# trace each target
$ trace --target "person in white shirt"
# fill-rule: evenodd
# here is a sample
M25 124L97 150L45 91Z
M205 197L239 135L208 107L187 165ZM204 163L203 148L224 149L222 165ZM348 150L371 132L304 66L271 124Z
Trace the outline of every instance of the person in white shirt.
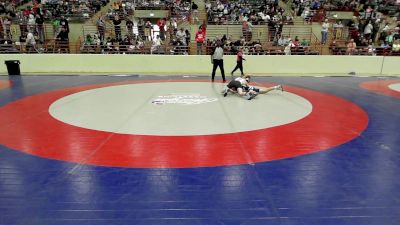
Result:
M364 32L364 36L368 41L370 38L372 33L373 27L373 25L372 25L370 20L366 26L365 25Z
M153 43L150 50L150 53L153 54L153 52L158 51L160 49L162 42L159 35L157 35L156 38L153 39Z
M35 38L32 32L28 32L26 40L26 52L36 52L36 43Z
M236 93L240 96L245 98L248 100L250 100L254 98L257 94L255 91L247 91L249 92L244 91L244 88L249 86L250 76L248 75L246 75L242 77L239 77L229 82L227 86L224 88L223 93L222 91L224 97L226 97L228 93Z
M328 19L325 19L325 20L322 25L321 32L321 42L322 44L326 44L327 40L328 40L328 36L329 24Z
M186 45L186 39L185 41L186 35L186 34L183 28L181 28L177 31L176 35L177 41L182 45Z
M251 76L249 75L244 75L246 76L236 78L230 82L229 83L222 92L224 97L225 97L230 93L236 93L240 96L245 98L248 100L250 100L254 98L259 94L265 94L269 92L274 90L278 90L283 91L283 86L281 85L277 85L272 87L266 88L258 88L250 85L250 80Z

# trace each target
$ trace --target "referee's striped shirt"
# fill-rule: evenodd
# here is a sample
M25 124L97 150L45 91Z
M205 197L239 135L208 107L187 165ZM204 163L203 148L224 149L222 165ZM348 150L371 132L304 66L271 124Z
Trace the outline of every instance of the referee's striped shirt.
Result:
M223 58L224 53L223 52L223 48L221 47L216 47L216 48L213 55L213 59L220 60L224 59Z

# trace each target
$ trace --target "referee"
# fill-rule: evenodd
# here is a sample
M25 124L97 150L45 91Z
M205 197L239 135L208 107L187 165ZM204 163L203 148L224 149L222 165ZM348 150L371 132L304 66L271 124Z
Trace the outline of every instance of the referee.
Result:
M220 69L223 80L223 82L226 82L224 70L223 59L224 51L221 42L218 42L211 56L211 60L213 65L212 76L212 82L214 82L215 74L217 67L221 68Z

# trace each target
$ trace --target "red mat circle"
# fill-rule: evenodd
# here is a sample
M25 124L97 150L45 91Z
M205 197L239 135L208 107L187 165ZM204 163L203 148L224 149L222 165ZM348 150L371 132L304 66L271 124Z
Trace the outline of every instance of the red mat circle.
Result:
M137 81L89 85L58 90L31 96L11 103L0 108L0 144L22 152L46 158L93 165L139 168L186 168L234 165L269 161L309 154L331 148L347 142L357 137L368 126L368 117L365 111L350 101L328 94L301 88L285 86L285 90L303 97L310 101L313 106L312 112L306 117L295 122L275 127L231 134L184 136L160 136L119 134L82 128L66 124L53 118L48 111L49 106L57 100L65 96L86 90L115 85L166 82L172 81ZM206 82L204 81L185 80L172 82ZM258 85L271 86L265 82Z
M382 80L380 81L369 81L363 82L359 85L360 87L374 92L379 94L397 98L400 98L400 92L389 88L390 85L393 84L400 83L400 80Z

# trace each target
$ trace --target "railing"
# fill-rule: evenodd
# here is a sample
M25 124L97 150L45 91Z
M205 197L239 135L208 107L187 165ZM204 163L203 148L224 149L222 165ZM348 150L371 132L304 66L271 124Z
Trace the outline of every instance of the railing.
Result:
M285 55L285 47L281 46L264 46L260 47L254 46L236 46L233 48L229 49L225 48L224 53L226 55L235 55L239 47L243 47L245 55ZM292 47L291 50L291 55L319 55L320 53L316 51L315 51L309 46L298 46L296 47ZM209 55L212 51L213 47L211 46L206 46L206 51L207 51Z
M353 49L349 49L348 47L344 46L331 46L329 47L331 55L347 55L368 56L400 56L400 51L393 51L392 48L374 47L357 47Z
M311 34L310 48L310 52L317 52L318 54L322 54L322 47L323 47L320 40L316 37L314 33Z
M86 45L80 41L77 41L75 44L66 42L59 41L54 39L50 41L45 44L39 44L32 46L25 44L27 43L0 44L0 54L16 54L20 53L39 54L62 54L66 53L95 54L154 54L177 55L185 55L189 54L190 50L190 46L173 46L168 44L164 44L160 46L155 47L151 45L151 42L146 42L141 45L125 45L117 43L111 43L103 46L94 44Z
M269 41L272 42L277 42L280 36L290 37L293 40L296 36L300 39L305 39L311 42L313 34L312 29L312 27L307 27L292 25L286 25L282 27L282 29L274 27L269 27Z
M82 45L82 43L71 44L60 42L56 40L52 40L46 44L33 46L29 46L24 43L18 44L0 44L0 54L17 54L21 53L34 54L63 54L68 53L91 54L151 54L174 55L185 55L190 53L190 46L173 46L165 44L155 48L148 42L141 47L130 45L121 45L117 43L108 46L92 45ZM330 55L347 55L370 56L400 56L400 51L394 51L390 48L374 47L376 48L364 47L357 47L353 50L349 50L346 46L329 46ZM245 55L285 55L285 47L277 46L264 46L260 47L248 46L242 46L245 50ZM320 53L312 46L300 46L291 48L291 55L319 55ZM238 46L233 49L226 50L224 55L235 55ZM206 51L210 54L212 47L210 46L206 46Z

